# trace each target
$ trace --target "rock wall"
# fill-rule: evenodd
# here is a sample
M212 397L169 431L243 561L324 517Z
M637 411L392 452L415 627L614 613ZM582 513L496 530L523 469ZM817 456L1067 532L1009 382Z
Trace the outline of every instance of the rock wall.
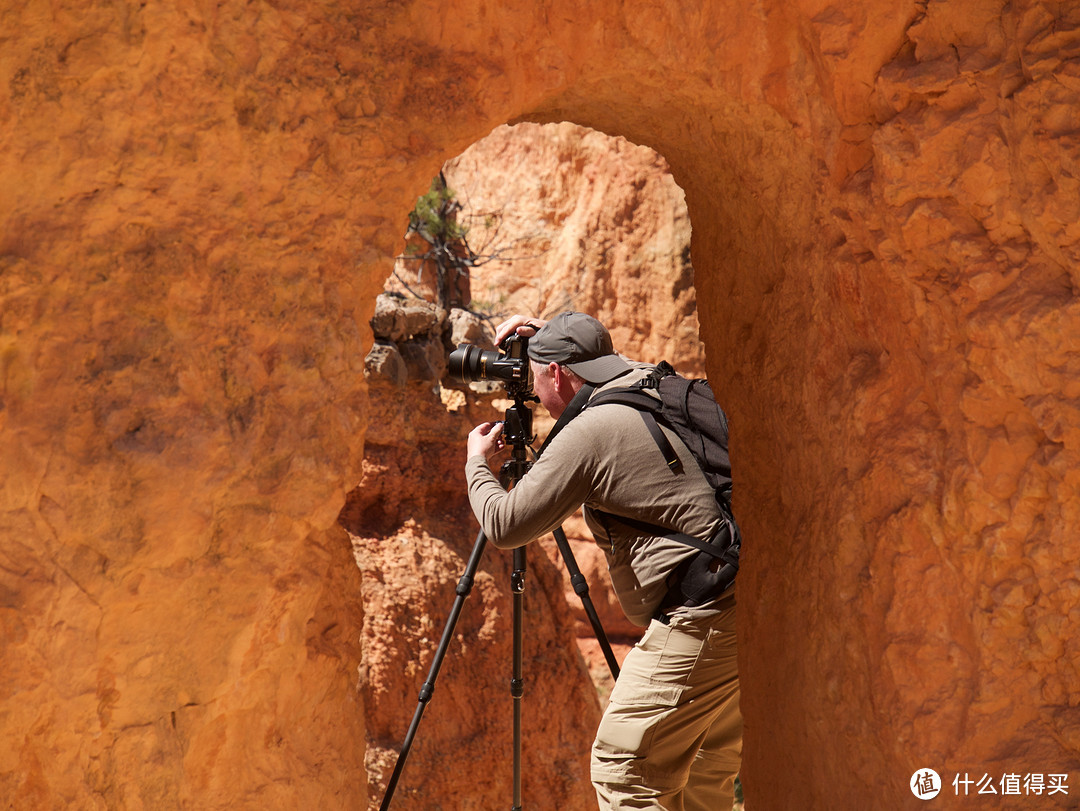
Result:
M746 794L752 808L903 806L912 771L1080 773L1077 660L1080 412L1078 192L1080 17L1072 5L1053 2L836 2L541 4L517 11L464 3L57 3L5 7L0 75L0 337L0 613L2 617L0 793L12 807L358 807L366 803L362 712L356 704L361 577L335 519L360 476L368 417L362 362L373 339L367 325L412 204L444 161L506 121L569 121L655 148L687 195L701 332L710 375L733 418L737 506L748 542L740 589Z

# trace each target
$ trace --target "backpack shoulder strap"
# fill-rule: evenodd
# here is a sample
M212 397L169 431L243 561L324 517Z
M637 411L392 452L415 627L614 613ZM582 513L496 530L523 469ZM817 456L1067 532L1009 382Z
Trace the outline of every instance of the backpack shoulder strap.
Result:
M603 392L589 401L588 408L597 405L613 403L631 406L637 410L658 447L661 451L668 467L677 472L682 469L682 464L672 445L661 429L654 415L662 406L660 400L645 392L642 387L626 387Z

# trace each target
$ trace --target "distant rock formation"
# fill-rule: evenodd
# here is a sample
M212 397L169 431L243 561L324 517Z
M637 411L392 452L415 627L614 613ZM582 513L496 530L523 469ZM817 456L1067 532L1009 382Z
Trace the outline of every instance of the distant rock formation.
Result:
M649 361L667 359L687 374L701 376L705 373L704 347L700 340L690 248L691 229L683 192L674 181L664 158L651 149L564 122L556 125L522 124L500 127L447 164L445 178L464 204L470 242L480 254L499 248L509 260L486 263L472 273L472 298L491 312L521 312L547 318L567 309L589 312L610 326L616 348L629 356Z

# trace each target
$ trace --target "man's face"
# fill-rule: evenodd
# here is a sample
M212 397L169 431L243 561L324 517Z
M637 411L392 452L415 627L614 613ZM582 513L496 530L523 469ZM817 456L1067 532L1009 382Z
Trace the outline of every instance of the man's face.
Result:
M554 364L543 364L530 360L532 370L534 392L544 406L552 416L557 419L565 409L566 403L560 393L559 388L556 384Z

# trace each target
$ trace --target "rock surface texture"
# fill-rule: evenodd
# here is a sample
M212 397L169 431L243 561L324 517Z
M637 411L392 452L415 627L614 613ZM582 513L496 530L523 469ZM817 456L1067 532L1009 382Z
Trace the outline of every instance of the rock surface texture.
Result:
M0 12L0 636L0 797L12 808L358 808L368 803L362 662L372 644L359 595L369 584L336 517L364 473L364 436L375 431L364 375L375 305L413 204L445 161L507 121L571 121L657 150L686 194L705 366L733 421L737 508L747 543L739 590L747 804L755 809L905 807L911 773L1070 773L1072 796L1042 797L1046 806L1074 804L1080 784L1080 298L1080 8L1046 0L822 0L532 4L513 11L481 2L81 3L11 4ZM469 763L479 782L500 763ZM398 653L390 626L377 642Z

